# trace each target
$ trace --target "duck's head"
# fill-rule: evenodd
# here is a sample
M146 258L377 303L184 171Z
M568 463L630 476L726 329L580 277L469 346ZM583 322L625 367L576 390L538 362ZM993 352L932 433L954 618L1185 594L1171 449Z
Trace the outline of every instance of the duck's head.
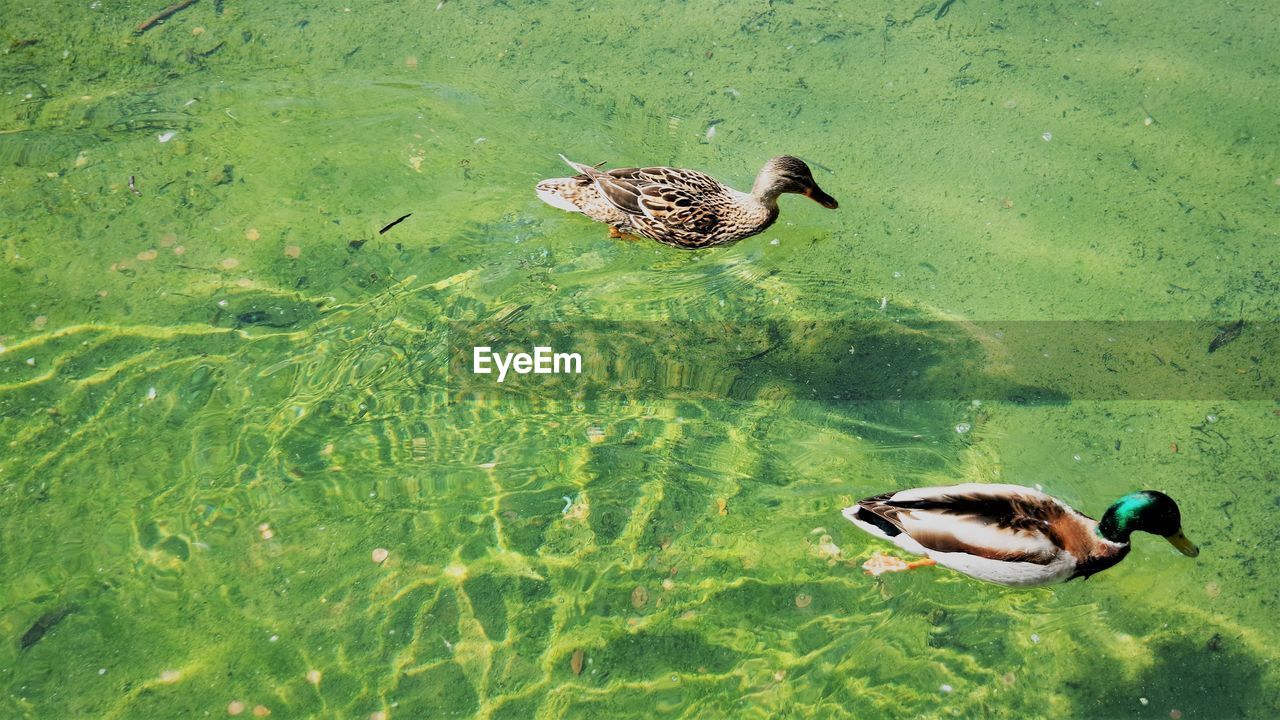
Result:
M818 186L808 165L800 159L790 156L780 156L772 159L762 168L753 186L752 194L766 204L773 204L781 193L796 193L810 198L827 208L836 209L839 203Z
M1132 531L1142 531L1162 536L1187 557L1196 557L1199 553L1198 548L1183 535L1179 508L1173 499L1161 492L1150 490L1144 490L1124 496L1106 511L1098 525L1098 533L1109 541L1128 544Z

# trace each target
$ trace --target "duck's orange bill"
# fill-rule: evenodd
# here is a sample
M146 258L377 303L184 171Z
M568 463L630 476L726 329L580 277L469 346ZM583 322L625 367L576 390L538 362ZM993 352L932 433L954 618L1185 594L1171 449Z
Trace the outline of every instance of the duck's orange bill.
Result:
M838 203L834 198L815 186L812 186L804 192L804 195L812 199L828 209L838 209Z

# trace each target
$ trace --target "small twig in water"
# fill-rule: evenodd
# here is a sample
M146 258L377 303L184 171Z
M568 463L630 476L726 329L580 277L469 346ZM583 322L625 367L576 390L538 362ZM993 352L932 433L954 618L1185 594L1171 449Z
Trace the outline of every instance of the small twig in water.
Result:
M134 35L140 35L180 11L194 4L198 0L181 0L165 8L141 23L134 30Z
M385 234L386 232L412 215L412 213L408 213L400 217L386 225L379 230L379 234Z

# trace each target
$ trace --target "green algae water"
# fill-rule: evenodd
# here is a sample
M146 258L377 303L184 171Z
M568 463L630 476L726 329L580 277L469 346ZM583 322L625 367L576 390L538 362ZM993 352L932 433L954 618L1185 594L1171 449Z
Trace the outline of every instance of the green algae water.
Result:
M1280 8L1273 3L1077 2L621 2L269 3L199 0L151 24L164 2L0 3L0 717L566 718L711 717L1273 718L1280 714L1277 614L1280 242ZM862 497L920 485L997 481L1039 487L1095 517L1125 493L1151 487L1177 498L1196 560L1142 533L1124 563L1089 580L1030 590L1005 589L933 567L871 578L861 564L892 547L845 522L840 510ZM606 237L606 227L540 203L532 186L568 174L557 153L581 162L699 168L743 190L769 156L802 156L840 210L784 195L778 224L734 246L694 252ZM494 378L467 370L476 345L516 352L545 344L583 357L582 373Z

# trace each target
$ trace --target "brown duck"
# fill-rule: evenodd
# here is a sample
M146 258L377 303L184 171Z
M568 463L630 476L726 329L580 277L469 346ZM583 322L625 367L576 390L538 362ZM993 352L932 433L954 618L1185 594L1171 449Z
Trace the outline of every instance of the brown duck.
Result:
M817 185L807 164L795 157L781 156L768 161L760 171L750 193L738 191L699 171L668 167L622 168L605 171L560 157L580 174L571 177L542 180L537 186L537 194L545 203L567 211L581 213L597 221L609 224L611 237L638 235L680 248L697 249L730 243L762 232L778 219L777 197L784 193L802 194L833 210L839 203Z

